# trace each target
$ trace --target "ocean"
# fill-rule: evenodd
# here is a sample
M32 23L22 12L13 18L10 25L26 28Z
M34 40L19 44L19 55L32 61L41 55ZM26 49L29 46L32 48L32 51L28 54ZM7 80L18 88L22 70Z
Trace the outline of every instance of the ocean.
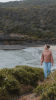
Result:
M20 50L0 50L0 69L5 68L13 68L18 65L25 65L34 67L43 68L43 64L41 67L40 61L42 52L42 49L40 49L36 47L37 48L33 47L27 47L27 48ZM54 64L51 69L55 69L56 67L56 52L52 51L54 60Z

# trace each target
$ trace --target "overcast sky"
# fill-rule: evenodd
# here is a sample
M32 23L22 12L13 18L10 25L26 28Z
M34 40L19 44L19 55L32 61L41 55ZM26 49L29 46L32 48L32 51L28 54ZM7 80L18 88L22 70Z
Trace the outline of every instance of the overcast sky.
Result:
M0 2L4 2L13 1L17 1L15 0L0 0ZM19 1L21 0L17 0Z

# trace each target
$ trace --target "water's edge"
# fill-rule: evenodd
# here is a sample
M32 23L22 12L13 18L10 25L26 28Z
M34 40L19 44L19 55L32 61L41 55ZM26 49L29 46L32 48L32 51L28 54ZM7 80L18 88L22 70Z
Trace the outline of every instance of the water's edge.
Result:
M43 64L41 67L40 61L42 52L42 49L35 47L37 48L33 47L27 47L21 50L0 50L0 69L5 68L13 68L18 65L25 65L34 67L43 68ZM54 66L52 66L51 70L54 71L56 70L56 50L54 53L53 51L54 61Z
M40 45L42 44L31 43L29 44L17 45L0 45L0 50L21 50L26 48L27 47L43 47L45 44ZM50 44L51 46L55 46L55 44Z

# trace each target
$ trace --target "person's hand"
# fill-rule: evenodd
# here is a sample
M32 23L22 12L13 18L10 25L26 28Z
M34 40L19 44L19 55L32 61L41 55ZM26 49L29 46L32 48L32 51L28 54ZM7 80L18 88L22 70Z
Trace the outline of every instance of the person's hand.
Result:
M42 61L41 64L42 66Z
M53 62L52 65L53 67Z

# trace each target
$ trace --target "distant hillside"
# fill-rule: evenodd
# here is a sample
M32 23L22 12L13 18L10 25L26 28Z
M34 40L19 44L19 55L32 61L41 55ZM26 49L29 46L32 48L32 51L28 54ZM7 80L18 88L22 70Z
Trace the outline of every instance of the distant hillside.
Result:
M15 33L25 35L29 35L31 37L35 37L36 39L41 38L45 38L49 37L47 38L52 38L56 37L56 5L50 5L48 6L41 6L43 7L39 6L32 7L26 8L0 8L0 33L4 32L5 33L9 34L10 33Z
M39 5L45 5L52 4L56 4L56 0L24 0L20 1L15 1L4 3L0 3L0 7L22 7L20 8L25 7L31 7Z

